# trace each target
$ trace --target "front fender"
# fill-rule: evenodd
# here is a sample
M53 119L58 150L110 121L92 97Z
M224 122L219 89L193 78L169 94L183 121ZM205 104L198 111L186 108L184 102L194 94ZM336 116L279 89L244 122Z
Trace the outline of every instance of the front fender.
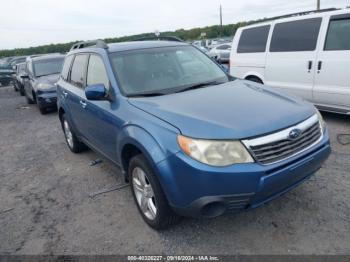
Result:
M122 164L122 154L123 148L127 145L132 145L138 148L148 160L150 164L154 167L170 155L178 152L179 148L176 141L176 134L169 130L165 128L163 128L156 133L158 137L156 138L149 132L140 126L132 124L124 127L118 136L117 141L117 158L118 162ZM123 167L124 170L127 167Z

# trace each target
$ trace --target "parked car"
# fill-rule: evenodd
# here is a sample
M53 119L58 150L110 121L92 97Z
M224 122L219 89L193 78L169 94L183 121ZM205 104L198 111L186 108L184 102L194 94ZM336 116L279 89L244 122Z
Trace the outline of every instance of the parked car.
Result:
M3 60L1 64L0 62L0 85L2 86L6 86L10 84L11 84L12 80L12 75L14 71L10 64L8 62L4 61Z
M26 75L26 63L24 62L16 65L16 77L14 81L14 86L17 92L18 91L19 91L21 96L24 96L24 79L21 77L24 75Z
M61 72L62 66L64 59L65 55L46 55L44 56L32 57L28 57L26 63L26 74L21 77L25 79L24 84L24 91L28 104L37 103L39 109L42 114L46 113L48 109L56 108L57 98L56 92L56 88L55 84L57 81Z
M220 63L228 63L230 58L231 46L230 42L225 44L221 44L214 47L209 51L209 56L215 59Z
M265 84L282 91L297 95L312 102L321 110L350 114L350 76L347 71L350 66L350 9L334 11L319 12L291 17L249 26L238 29L234 39L231 54L231 62L230 73L234 76Z
M130 185L137 206L144 220L153 228L164 228L177 221L178 216L213 217L229 212L257 207L288 191L307 179L319 169L330 153L329 135L321 116L313 105L299 98L291 97L260 84L234 78L225 73L222 68L192 45L181 42L161 41L149 41L106 44L100 40L93 42L77 43L66 56L61 76L57 83L59 117L68 147L74 154L83 151L87 146L98 152L120 167Z

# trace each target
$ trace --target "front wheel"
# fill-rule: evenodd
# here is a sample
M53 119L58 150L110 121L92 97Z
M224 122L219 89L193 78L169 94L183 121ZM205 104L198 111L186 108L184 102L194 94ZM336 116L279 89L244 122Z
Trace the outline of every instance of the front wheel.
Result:
M159 182L152 169L145 157L141 155L137 155L131 159L128 170L129 174L129 180L131 184L131 188L135 202L144 221L150 226L155 229L164 229L178 222L179 218L170 207L161 187Z

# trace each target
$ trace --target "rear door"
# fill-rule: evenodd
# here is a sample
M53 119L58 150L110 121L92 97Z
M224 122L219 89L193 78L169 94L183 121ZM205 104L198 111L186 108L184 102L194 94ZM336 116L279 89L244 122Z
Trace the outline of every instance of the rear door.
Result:
M64 99L66 104L69 109L71 121L78 135L84 137L88 130L84 130L85 121L87 121L85 111L83 106L82 101L86 100L84 91L86 79L86 70L89 54L77 54L74 58L73 63L71 67L70 77L68 83L66 83L62 92Z
M307 19L293 20L282 22L277 22L274 26L266 62L265 77L265 83L282 91L296 95L311 101L313 100L312 93L314 79L317 50L317 46L322 20L321 16Z
M315 77L314 92L314 97L315 103L331 108L345 109L346 112L350 111L350 28L350 14L338 15L330 16L326 18L327 26L324 27L324 32L322 40L322 46L319 52L317 62L317 72Z

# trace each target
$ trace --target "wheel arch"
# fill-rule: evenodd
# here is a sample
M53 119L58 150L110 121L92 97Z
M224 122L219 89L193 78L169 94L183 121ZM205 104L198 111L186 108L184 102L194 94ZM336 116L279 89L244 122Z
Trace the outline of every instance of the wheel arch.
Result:
M253 78L256 78L260 80L263 84L265 83L265 79L264 79L263 75L257 72L247 72L243 77L243 79L249 80Z

